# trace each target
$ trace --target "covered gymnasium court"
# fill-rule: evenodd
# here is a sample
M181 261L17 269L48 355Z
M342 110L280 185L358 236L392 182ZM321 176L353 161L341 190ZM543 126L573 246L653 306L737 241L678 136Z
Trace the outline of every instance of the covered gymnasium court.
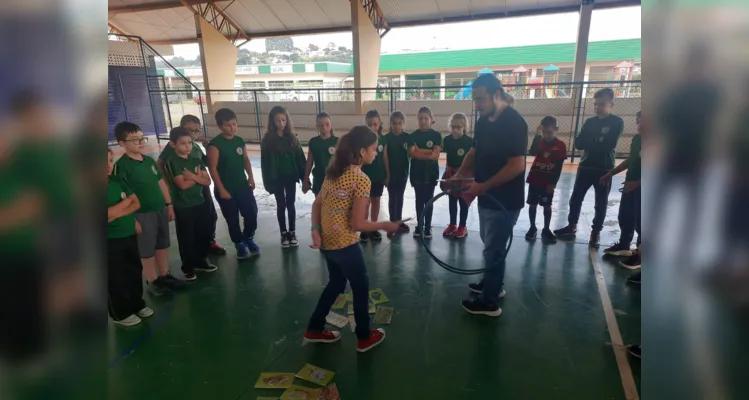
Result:
M640 342L640 288L624 284L629 272L587 245L594 201L590 190L583 206L577 241L548 245L523 239L528 227L527 210L522 210L507 261L502 315L495 319L469 315L461 309L460 300L468 296L467 284L479 278L454 274L440 268L410 233L363 244L371 288L383 289L395 311L386 341L372 353L356 354L354 335L347 326L341 329L343 340L333 345L301 345L307 320L328 278L324 259L318 251L309 248L310 209L314 195L296 192L298 248L281 249L273 196L264 191L258 145L246 145L258 187L255 192L259 208L257 242L261 248L261 256L238 262L231 248L226 256L210 256L220 271L202 275L183 292L160 297L145 294L145 301L156 313L139 326L125 329L109 325L108 341L109 397L113 399L152 398L183 399L235 399L278 398L281 391L253 389L260 372L297 372L306 362L333 371L342 399L472 399L485 398L530 399L637 399L640 382L639 362L628 359L624 345ZM230 103L211 100L210 90L232 89L235 68L236 46L247 39L351 30L354 38L354 87L371 88L376 86L380 39L388 30L404 26L575 11L580 13L573 82L583 82L591 16L594 9L640 4L629 0L589 1L570 0L526 1L352 0L280 1L241 0L214 2L187 0L109 0L110 31L137 36L153 46L194 42L200 44L206 92L204 122L211 134L213 107ZM466 269L483 267L475 202L468 218L469 236L461 242L443 238L438 234L448 222L447 199L435 203L434 217L435 237L427 244L442 260ZM556 189L551 230L564 226L577 166L567 165ZM602 246L618 239L617 211L623 174L614 178L601 240ZM366 113L368 99L359 91L351 103L352 115ZM180 262L172 223L171 269L179 277ZM219 216L217 242L228 248L231 244L224 220ZM414 216L412 189L407 189L404 216ZM166 142L152 139L148 145L155 158ZM379 219L389 218L384 205ZM153 134L159 135L155 116Z

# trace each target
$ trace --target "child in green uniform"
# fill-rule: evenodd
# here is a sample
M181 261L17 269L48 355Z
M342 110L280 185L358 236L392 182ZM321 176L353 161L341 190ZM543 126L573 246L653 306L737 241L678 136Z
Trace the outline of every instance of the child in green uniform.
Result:
M141 229L133 214L142 206L130 186L119 177L112 174L114 164L112 151L108 148L108 186L107 195L108 213L107 236L107 252L108 308L109 314L115 324L123 326L133 326L141 323L141 317L150 317L154 312L144 304L143 297L143 286L141 280L142 266L139 254L137 234Z
M386 142L385 136L382 133L382 123L380 115L377 110L371 110L366 113L365 119L367 126L375 132L378 136L377 154L373 162L362 166L362 171L369 177L371 182L370 201L365 214L365 219L371 217L371 222L376 223L378 220L380 208L380 200L385 186L389 180L389 168L388 161L384 154ZM374 231L370 232L361 232L360 237L360 242L365 242L370 238L374 240L381 240L382 237L379 231Z
M415 192L417 218L419 224L414 232L414 237L418 237L423 234L425 238L432 238L431 228L432 209L424 210L425 204L434 196L434 192L439 176L439 170L438 161L441 150L442 139L441 134L430 127L435 123L431 110L427 107L421 107L418 112L419 129L410 134L409 153L412 160L410 175L410 180ZM422 213L424 217L424 225L422 228Z
M330 115L325 112L320 112L316 118L316 124L319 135L310 139L308 146L309 148L304 176L303 189L304 194L311 189L315 196L319 195L325 176L327 167L334 153L339 139L334 135ZM310 183L309 176L312 172L314 182Z
M454 175L460 168L466 155L473 145L473 138L467 135L467 118L465 114L457 113L452 116L450 121L451 135L444 137L442 151L446 153L447 165L444 177L448 179ZM450 223L443 233L443 236L453 236L458 239L464 238L467 234L467 227L466 227L469 205L464 198L458 193L449 195L449 203ZM457 219L458 203L460 206L460 221L458 226L456 226Z
M254 237L257 226L257 216L258 210L254 193L255 183L251 163L245 152L245 141L237 135L237 116L232 110L225 108L217 111L215 115L216 123L222 133L211 140L208 147L208 169L214 184L214 195L226 221L230 237L235 246L238 259L246 259L253 255L259 254L260 250L254 241ZM243 218L243 229L240 227L239 215Z
M205 164L207 164L207 156L196 142L201 142L205 147L209 146L202 134L201 123L197 116L188 114L181 117L180 126L188 130L192 139L192 148L189 156L200 159ZM206 209L210 216L210 223L208 227L211 233L211 238L208 249L209 253L220 255L226 254L226 250L215 242L215 237L216 225L218 216L211 195L210 186L201 186L203 190L203 194L206 204ZM164 148L158 157L157 162L163 174L165 174L164 167L166 160L175 155L175 150L171 140Z
M183 272L187 281L194 281L196 278L195 271L213 272L218 268L207 261L208 250L211 237L210 223L211 215L204 197L202 188L210 186L211 181L205 165L202 160L191 155L194 145L189 131L181 126L170 130L170 143L176 153L166 161L165 170L171 184L174 203L176 228Z
M298 246L298 241L295 235L295 222L296 216L295 207L296 185L303 179L306 163L302 148L293 130L289 114L283 106L275 106L270 111L268 121L268 129L261 143L261 166L265 188L269 193L274 195L277 205L277 218L281 234L281 244L283 248L294 247ZM286 223L286 213L288 213L288 231Z
M391 221L402 221L402 214L404 199L404 195L408 179L410 163L408 152L409 137L408 133L404 132L405 121L405 117L403 113L399 111L394 111L390 117L390 131L385 137L386 144L384 157L387 161L388 166L389 178L387 183L388 193L388 207ZM409 226L402 222L398 232L409 232ZM395 236L395 232L388 232L389 237Z
M125 154L115 163L113 173L128 184L139 198L141 206L135 216L142 228L142 232L138 237L138 247L143 266L143 271L150 290L157 295L163 295L167 290L181 289L185 283L169 274L168 249L170 245L169 222L174 220L174 211L168 186L161 174L155 160L145 154L147 139L138 125L130 122L120 122L115 128L115 135L119 145L125 149Z

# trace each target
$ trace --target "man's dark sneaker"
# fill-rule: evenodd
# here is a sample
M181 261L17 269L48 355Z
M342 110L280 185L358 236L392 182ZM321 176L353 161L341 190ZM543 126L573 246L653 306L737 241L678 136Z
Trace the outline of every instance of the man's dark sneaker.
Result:
M281 233L281 247L284 248L288 248L290 245L290 240L288 232L285 231Z
M370 239L375 240L382 240L382 236L380 232L378 231L372 231L374 232L370 232L369 235Z
M550 244L553 244L557 242L557 239L553 232L549 229L544 229L543 228L541 237L543 242Z
M553 232L557 237L561 237L572 236L576 235L577 230L576 227L574 227L569 225L565 227L554 231Z
M414 238L418 238L421 237L421 228L418 226L414 228L413 235Z
M430 227L428 227L424 229L424 238L429 239L433 238L432 237L432 228Z
M359 238L359 239L361 243L365 243L368 241L369 237L369 233L367 232L361 232Z
M592 248L598 248L600 243L600 236L599 232L591 232L590 238L589 241L589 246Z
M604 253L611 256L628 257L632 256L632 252L629 245L617 242L611 246L605 249Z
M147 290L151 293L156 296L162 296L166 294L170 293L170 289L166 286L163 280L158 279L152 282L147 282Z
M289 245L292 247L297 247L299 244L294 231L289 231L288 234Z
M479 283L471 283L468 285L469 289L472 293L481 294L483 289L483 285L480 281ZM506 290L502 289L499 294L499 298L504 298L506 295Z
M629 354L636 358L641 359L641 345L638 345L635 344L627 346L627 350Z
M491 305L486 303L482 300L478 298L463 300L462 303L463 308L469 313L477 315L484 315L493 317L497 317L501 314L502 310L496 305Z
M224 255L227 253L226 249L219 245L214 241L209 245L208 252L209 254L218 255Z
M184 280L189 282L194 281L198 278L194 272L187 272L189 273L184 273Z
M637 270L641 268L641 256L639 253L635 253L625 260L620 261L619 264L623 267L630 270Z
M525 238L527 240L535 240L537 236L537 228L534 226L527 231Z
M218 268L217 266L210 263L205 263L205 264L198 266L195 267L195 270L201 272L213 272L217 270Z
M183 289L185 286L185 282L182 280L180 280L170 274L168 274L158 278L157 281L162 280L164 283L170 290L175 291Z
M641 283L641 272L637 272L628 277L627 280L628 283L636 285L640 285Z

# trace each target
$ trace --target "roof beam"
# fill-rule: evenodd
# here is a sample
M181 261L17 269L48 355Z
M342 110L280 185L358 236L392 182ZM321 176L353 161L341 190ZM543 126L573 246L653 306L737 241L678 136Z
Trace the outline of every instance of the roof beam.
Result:
M154 11L167 9L180 8L186 5L196 5L210 2L205 0L184 0L184 2L179 0L166 0L160 2L114 7L109 7L108 11L109 15Z
M238 41L243 39L241 44L245 44L252 39L226 12L213 1L210 1L204 4L198 4L192 5L189 0L179 0L184 6L191 10L194 14L203 19L210 24L235 46Z
M377 0L359 0L367 13L373 25L382 39L385 35L389 32L390 28L385 18L383 13L378 4ZM349 0L352 1L357 1L355 0Z

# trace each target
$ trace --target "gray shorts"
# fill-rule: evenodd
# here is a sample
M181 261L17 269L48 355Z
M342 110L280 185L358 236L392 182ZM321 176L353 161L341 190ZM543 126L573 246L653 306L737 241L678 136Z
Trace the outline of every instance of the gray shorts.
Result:
M141 259L154 257L156 250L166 249L170 247L169 222L167 208L165 207L158 211L146 213L136 213L136 220L140 223L142 231L137 240Z

